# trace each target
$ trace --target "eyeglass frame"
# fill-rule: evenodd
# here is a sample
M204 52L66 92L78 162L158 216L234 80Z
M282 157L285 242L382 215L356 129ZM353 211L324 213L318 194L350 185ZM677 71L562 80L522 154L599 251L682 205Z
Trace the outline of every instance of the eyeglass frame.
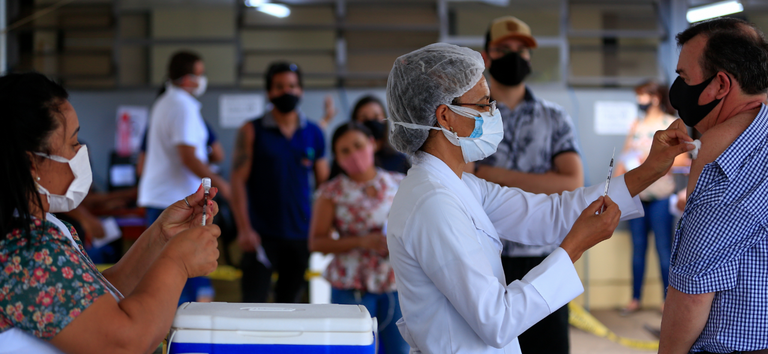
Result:
M453 102L450 104L460 106L466 106L470 105L480 107L484 109L484 108L488 107L489 109L489 114L494 115L497 108L497 104L495 100L492 100L494 101L490 101L488 104L474 103L467 103Z

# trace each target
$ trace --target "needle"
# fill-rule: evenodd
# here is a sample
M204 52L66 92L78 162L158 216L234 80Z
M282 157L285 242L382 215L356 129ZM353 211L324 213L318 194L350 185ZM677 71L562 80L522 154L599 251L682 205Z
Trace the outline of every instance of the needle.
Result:
M611 160L610 161L609 168L604 191L604 197L608 195L608 191L612 176L612 172L614 164L615 151L615 147L614 147ZM603 205L601 209L601 214L604 210L605 206Z

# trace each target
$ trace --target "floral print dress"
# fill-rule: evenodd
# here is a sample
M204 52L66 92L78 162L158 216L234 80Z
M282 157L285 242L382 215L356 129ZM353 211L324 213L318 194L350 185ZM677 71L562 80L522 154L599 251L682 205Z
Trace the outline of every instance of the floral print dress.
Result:
M373 180L363 183L359 183L342 174L329 181L320 187L318 193L320 197L330 199L335 207L333 224L341 238L365 236L373 232L383 232L395 194L401 181L405 176L401 174L377 169L377 173ZM394 272L390 264L388 256L383 256L372 250L359 248L335 255L325 272L324 276L334 288L346 290L360 290L377 294L396 291ZM365 190L372 186L376 192L374 196L369 195Z
M50 340L102 295L111 294L118 300L123 296L101 274L91 260L86 255L83 245L73 227L58 220L49 213L45 220L32 219L30 236L25 236L23 229L15 229L0 239L0 333L16 328L42 339ZM57 223L69 229L69 235L57 225Z

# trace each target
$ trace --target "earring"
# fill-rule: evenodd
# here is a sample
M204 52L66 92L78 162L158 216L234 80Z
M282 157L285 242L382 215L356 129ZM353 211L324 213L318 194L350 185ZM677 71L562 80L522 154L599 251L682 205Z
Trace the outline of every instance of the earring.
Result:
M453 133L455 133L454 129L451 127L449 127L450 131Z
M40 177L38 175L36 178L36 181L40 181Z

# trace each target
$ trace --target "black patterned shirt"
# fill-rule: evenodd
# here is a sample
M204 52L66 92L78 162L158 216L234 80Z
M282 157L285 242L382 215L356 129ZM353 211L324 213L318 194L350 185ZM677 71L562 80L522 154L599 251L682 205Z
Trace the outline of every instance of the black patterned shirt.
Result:
M571 118L561 106L534 96L527 86L524 98L513 110L501 103L497 103L504 125L504 137L495 153L487 158L477 162L480 164L528 173L542 174L552 170L554 158L561 153L570 152L578 152L575 131ZM556 249L559 245L537 246L529 246L503 240L504 244L503 256L520 257L543 256L547 255Z

